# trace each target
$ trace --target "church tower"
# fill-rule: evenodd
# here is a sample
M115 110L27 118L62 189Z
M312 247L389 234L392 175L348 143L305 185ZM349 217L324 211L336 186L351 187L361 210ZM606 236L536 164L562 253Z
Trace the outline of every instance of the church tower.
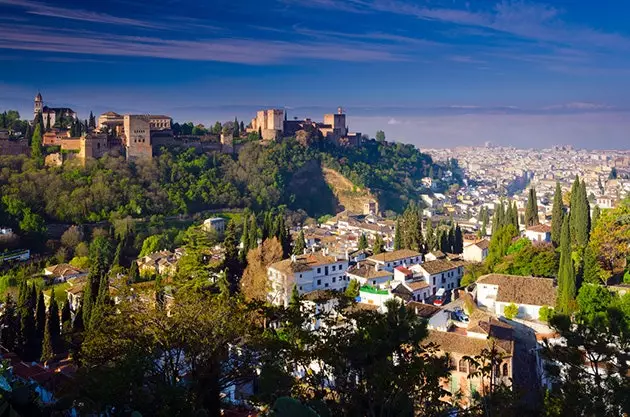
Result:
M34 119L36 119L38 114L42 112L43 110L43 102L42 95L38 92L37 96L35 97L34 106Z

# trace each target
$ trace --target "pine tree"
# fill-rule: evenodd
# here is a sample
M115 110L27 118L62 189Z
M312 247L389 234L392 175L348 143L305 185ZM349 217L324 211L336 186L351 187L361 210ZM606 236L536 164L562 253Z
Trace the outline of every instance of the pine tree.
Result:
M46 129L47 131L51 129L51 121L50 114L47 114L46 127Z
M384 242L382 236L379 234L377 234L373 245L373 254L376 255L384 252Z
M516 203L517 202L513 202L512 207L513 214L512 223L515 227L517 231L520 229L519 219L518 210Z
M44 334L46 322L46 310L43 293L40 289L39 293L35 312L36 332L37 336L40 341L44 338Z
M569 210L570 216L570 232L572 240L572 244L576 245L577 229L577 223L579 219L580 215L578 214L580 210L578 206L579 206L580 180L577 174L571 189L570 202Z
M358 281L354 279L351 279L345 291L345 294L349 297L353 299L359 296L360 290L360 285Z
M36 359L39 357L38 349L39 351L40 342L37 337L35 320L33 310L29 308L23 308L20 312L20 328L19 349L21 358L28 362Z
M295 243L293 249L293 254L296 255L303 255L306 248L306 243L304 234L303 230L300 230L297 241Z
M273 214L271 211L267 211L264 216L263 225L262 230L261 228L262 240L263 241L274 235L274 223Z
M455 225L452 225L448 233L448 244L446 253L455 253L455 247L456 243L455 242L456 238L455 233Z
M450 248L449 231L442 228L441 227L439 233L440 251L441 251L445 253L449 252Z
M115 253L114 258L111 265L112 268L119 267L122 255L124 244L122 240L117 245Z
M558 280L558 292L557 301L558 309L561 313L565 314L569 313L573 310L573 306L576 294L576 281L571 252L570 221L570 215L565 217L562 228L560 248L560 261L557 282Z
M259 140L262 140L263 139L262 130L260 126L259 126L258 130L258 134Z
M98 295L93 305L89 318L90 320L88 328L93 328L97 326L102 323L105 317L106 311L109 304L109 281L107 277L103 276L99 284L99 290Z
M360 250L364 250L368 248L368 241L366 235L362 233L358 241L358 249Z
M529 194L526 207L525 218L525 226L530 227L539 224L539 220L538 205L536 193L535 188L531 187L529 191Z
M247 245L249 250L255 249L258 245L258 229L255 215L252 214L250 217L248 231L249 235L248 237L248 241Z
M85 331L85 326L83 316L84 318L83 309L83 304L81 303L77 309L74 319L72 323L72 331L76 333Z
M89 122L88 127L93 129L96 128L96 121L95 117L91 111L89 117Z
M576 224L576 233L577 231L576 241L580 248L584 248L588 243L590 232L591 223L590 212L590 205L587 194L585 181L582 181L580 185L579 196L579 215L580 217Z
M560 240L562 228L562 224L564 219L564 208L562 196L562 190L559 182L556 182L556 185L553 203L552 216L552 227L551 238L554 246L558 247L560 244Z
M292 289L291 297L289 303L290 308L294 309L298 309L300 306L301 297L297 288L297 285L294 285Z
M239 137L240 135L240 126L237 118L235 117L234 123L234 127L233 134L235 138Z

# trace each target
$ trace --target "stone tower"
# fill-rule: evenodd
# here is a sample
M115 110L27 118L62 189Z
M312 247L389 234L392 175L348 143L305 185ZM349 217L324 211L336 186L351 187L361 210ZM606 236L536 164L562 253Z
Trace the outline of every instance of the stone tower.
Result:
M42 112L43 108L43 100L42 95L38 92L37 96L35 97L34 104L34 119L37 118L37 115Z

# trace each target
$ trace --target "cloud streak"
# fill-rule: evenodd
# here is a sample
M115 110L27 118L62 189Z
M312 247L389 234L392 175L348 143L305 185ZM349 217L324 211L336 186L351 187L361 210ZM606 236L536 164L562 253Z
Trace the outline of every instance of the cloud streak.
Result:
M107 35L86 31L78 33L60 30L53 32L32 26L0 26L0 31L4 34L0 40L0 48L18 50L40 51L79 54L133 57L145 57L195 61L209 61L259 65L279 63L304 59L355 62L386 61L402 61L406 59L403 55L394 53L390 49L366 43L356 43L336 46L333 54L328 42L291 42L275 40L262 40L229 38L190 40L165 39L156 37L146 37L115 35Z
M53 6L38 2L27 0L0 0L0 5L4 5L26 9L27 14L49 17L88 22L106 24L130 26L156 29L155 28L159 27L154 24L146 21L122 17L118 17L110 14L77 9L69 9L57 5Z

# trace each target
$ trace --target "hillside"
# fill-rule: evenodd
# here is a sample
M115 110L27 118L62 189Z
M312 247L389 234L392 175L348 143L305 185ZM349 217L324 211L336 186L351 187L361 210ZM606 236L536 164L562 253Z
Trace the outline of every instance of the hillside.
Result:
M326 182L331 189L338 202L336 212L340 212L344 210L348 210L352 212L359 213L363 212L363 208L364 204L372 200L376 200L376 198L370 193L368 189L355 186L350 180L337 171L329 168L321 168Z

